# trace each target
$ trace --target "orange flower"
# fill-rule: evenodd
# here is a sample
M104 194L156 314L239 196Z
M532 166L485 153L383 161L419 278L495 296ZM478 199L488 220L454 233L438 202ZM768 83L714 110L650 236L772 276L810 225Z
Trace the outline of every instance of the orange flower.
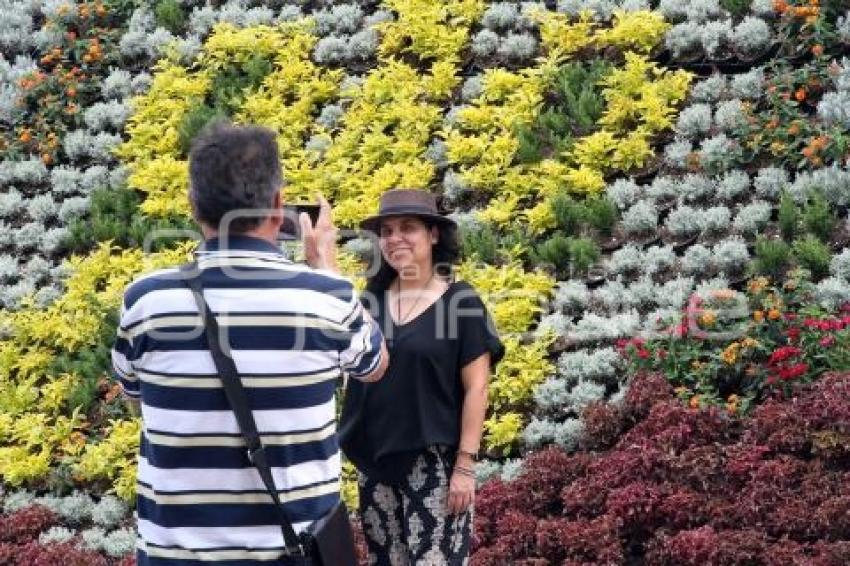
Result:
M794 136L800 133L800 126L799 122L794 121L789 127L788 130L788 134Z
M768 129L774 129L779 126L779 119L775 117L768 122L767 122L765 127Z
M721 300L729 300L735 296L734 290L730 289L718 289L711 292L712 297Z
M767 315L770 320L777 320L781 318L781 313L778 309L774 308L768 311Z
M802 155L808 159L811 159L814 155L816 150L810 145L808 146L807 146L801 150Z
M27 144L31 142L32 140L32 134L30 130L28 129L24 129L19 136L19 139L22 143Z
M732 393L727 399L726 408L729 413L734 414L737 410L738 405L739 401L739 396Z
M822 56L824 52L824 46L820 44L815 44L811 49L812 54L818 57Z
M753 318L755 322L760 323L763 321L764 317L764 313L760 310L756 310L753 314Z
M758 293L765 289L769 284L769 278L764 276L760 276L752 279L748 283L748 290L752 293Z
M829 142L829 136L817 136L811 141L810 145L818 150L823 150Z
M795 93L795 99L799 102L803 102L806 98L806 93L807 95L805 88L799 88Z
M705 311L700 317L699 322L704 326L710 327L715 324L717 318L715 312L711 311Z
M786 0L773 0L773 6L776 11L781 14L788 10L788 6Z
M689 404L690 408L694 409L698 409L700 406L700 398L697 394L689 400Z

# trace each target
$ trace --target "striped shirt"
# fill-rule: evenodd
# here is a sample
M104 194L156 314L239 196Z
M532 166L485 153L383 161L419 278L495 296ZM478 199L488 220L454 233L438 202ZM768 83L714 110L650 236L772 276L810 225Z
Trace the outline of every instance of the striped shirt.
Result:
M159 271L137 279L125 291L116 341L112 353L113 369L127 397L140 400L143 424L138 473L138 565L181 565L215 562L231 565L259 565L281 558L284 542L272 500L247 457L243 440L212 360L194 298L176 267ZM298 532L328 511L339 499L340 461L336 434L335 387L341 374L361 379L379 366L382 336L377 326L365 319L356 293L347 279L288 261L273 244L259 239L236 235L223 242L212 238L197 253L205 298L217 320L244 384L284 508Z

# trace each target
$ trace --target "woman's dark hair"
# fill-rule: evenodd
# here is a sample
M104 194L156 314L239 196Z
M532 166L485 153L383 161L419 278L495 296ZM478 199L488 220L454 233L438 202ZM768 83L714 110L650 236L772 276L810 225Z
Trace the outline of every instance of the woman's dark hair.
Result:
M441 222L432 222L426 219L421 219L429 230L435 225L438 230L438 242L432 246L432 263L437 274L449 278L453 272L453 267L459 260L461 253L457 232L457 228L454 224ZM384 260L380 250L375 250L376 260L381 263L375 275L367 279L366 292L376 296L385 292L398 274L396 270Z
M218 229L223 217L230 211L239 210L266 209L271 207L276 193L281 190L282 176L275 133L267 128L256 126L235 126L225 121L217 121L207 126L193 141L189 157L190 183L189 197L197 220ZM235 217L226 228L235 233L248 231L258 226L264 218L253 216L249 213Z

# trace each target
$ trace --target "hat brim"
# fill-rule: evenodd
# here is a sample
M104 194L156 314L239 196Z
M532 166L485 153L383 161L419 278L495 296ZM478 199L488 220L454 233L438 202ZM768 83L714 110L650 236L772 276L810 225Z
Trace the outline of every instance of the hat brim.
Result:
M373 232L379 234L380 225L381 221L388 218L407 217L415 217L430 222L441 224L456 226L456 223L451 219L445 216L412 211L408 212L401 211L390 213L375 215L362 220L359 225L361 229Z

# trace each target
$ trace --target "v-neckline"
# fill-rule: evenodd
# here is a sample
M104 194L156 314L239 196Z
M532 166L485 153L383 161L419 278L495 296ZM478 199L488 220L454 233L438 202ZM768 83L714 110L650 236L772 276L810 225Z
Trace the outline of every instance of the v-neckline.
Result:
M413 318L401 324L396 321L392 313L389 302L389 297L387 297L388 300L386 306L387 315L395 328L403 328L408 326L415 322L431 309L439 302L440 302L456 282L452 281L440 295L423 310Z

